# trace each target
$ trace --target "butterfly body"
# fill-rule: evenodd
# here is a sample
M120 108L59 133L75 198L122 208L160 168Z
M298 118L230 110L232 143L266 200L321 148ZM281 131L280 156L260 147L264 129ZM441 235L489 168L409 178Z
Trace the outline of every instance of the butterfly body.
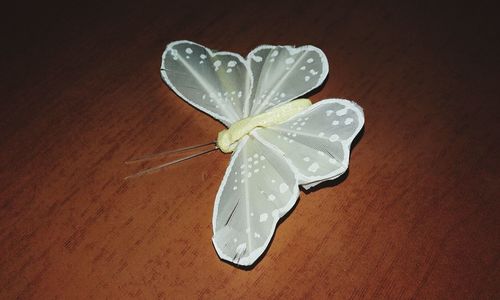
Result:
M312 46L297 47L264 45L256 48L245 59L237 54L229 52L215 52L201 45L188 41L178 41L169 44L163 54L161 72L163 80L185 101L222 122L228 128L220 133L217 143L223 152L232 152L231 159L216 197L213 218L213 243L219 256L223 259L239 265L251 265L260 257L269 244L279 219L293 207L299 196L299 185L307 189L324 181L337 178L347 170L351 142L364 125L364 117L362 109L352 101L340 99L327 99L313 104L307 99L293 100L321 85L328 72L328 63L324 54L320 49Z
M269 127L283 123L313 104L309 99L298 99L271 109L268 111L255 116L245 118L234 123L228 128L218 133L217 145L222 152L227 153L234 151L239 140L250 133L254 129L258 127Z

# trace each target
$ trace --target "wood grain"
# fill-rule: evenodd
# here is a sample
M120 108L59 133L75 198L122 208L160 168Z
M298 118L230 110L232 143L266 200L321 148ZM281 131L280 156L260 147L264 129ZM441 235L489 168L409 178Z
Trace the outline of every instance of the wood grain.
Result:
M499 115L499 24L494 7L452 2L408 4L397 1L376 5L366 1L295 1L257 2L145 1L88 1L80 5L70 2L8 4L2 12L0 143L0 299L26 298L45 299L55 298L169 298L410 298L423 299L500 298ZM247 54L257 44L316 44L329 58L331 72L325 85L310 97L314 101L334 97L356 100L365 110L366 125L362 136L353 150L349 174L338 181L302 195L292 213L280 224L268 252L252 270L241 270L219 260L211 243L211 217L215 195L230 157L217 151L158 173L125 183L123 177L139 170L141 166L125 166L123 161L136 155L213 140L223 126L180 100L159 78L160 57L167 42L187 38L214 48Z

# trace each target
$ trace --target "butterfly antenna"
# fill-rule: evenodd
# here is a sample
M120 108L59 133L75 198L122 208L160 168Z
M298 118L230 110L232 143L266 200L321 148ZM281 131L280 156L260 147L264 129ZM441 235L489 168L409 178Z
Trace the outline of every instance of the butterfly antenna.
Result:
M182 152L193 149L216 144L216 141L212 141L212 142L196 145L181 148L172 150L169 150L157 153L145 155L146 156L139 157L126 161L125 160L125 164L131 164L155 159L160 158L166 155L176 153Z
M138 177L149 174L155 173L168 166L190 159L194 158L213 151L217 150L218 148L216 145L214 148L202 151L194 154L165 163L139 172L132 175L130 175L124 178L126 180Z

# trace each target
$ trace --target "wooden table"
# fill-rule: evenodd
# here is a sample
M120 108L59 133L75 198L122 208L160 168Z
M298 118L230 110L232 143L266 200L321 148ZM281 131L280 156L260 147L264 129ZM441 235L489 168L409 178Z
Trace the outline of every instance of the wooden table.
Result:
M252 2L146 1L139 5L136 1L88 2L84 5L62 1L12 5L3 9L2 28L0 136L0 298L118 298L338 298L449 298L500 298L499 133L499 24L493 7L458 3L403 4L399 1L376 6L368 1L317 2L311 1ZM213 140L223 126L180 100L159 78L160 57L167 42L187 38L214 48L246 54L258 44L312 44L321 48L329 59L331 71L326 84L310 97L314 101L334 97L356 100L366 111L365 131L353 150L349 174L339 182L301 195L297 207L279 226L268 252L254 268L241 270L219 260L211 242L211 218L215 195L230 157L217 151L175 166L160 173L125 182L123 178L142 167L123 165L123 161L136 155Z

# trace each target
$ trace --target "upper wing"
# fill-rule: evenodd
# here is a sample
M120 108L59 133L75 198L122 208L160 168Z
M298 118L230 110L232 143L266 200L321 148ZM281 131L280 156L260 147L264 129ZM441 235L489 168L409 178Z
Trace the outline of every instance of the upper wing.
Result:
M325 55L321 50L313 46L304 46L296 48L292 46L274 46L266 45L260 46L249 53L246 60L236 53L226 52L215 52L203 46L190 41L176 41L167 45L162 58L161 75L165 82L182 98L190 104L216 118L227 126L243 118L261 113L270 108L294 99L319 86L327 76L328 70L328 63Z
M162 56L161 75L165 82L183 99L200 110L212 116L228 126L238 120L243 118L244 103L248 102L252 86L252 77L249 70L248 62L239 55L231 52L213 52L204 46L188 41L177 41L168 44Z
M300 184L307 188L326 180L333 179L343 174L348 168L350 148L351 143L364 125L364 117L362 109L355 103L347 100L337 99L327 99L319 102L311 106L306 110L284 123L276 126L256 131L255 135L265 144L271 147L276 146L293 167L297 174Z
M313 46L304 46L296 48L292 46L277 46L263 45L250 52L247 58L249 62L253 76L254 84L251 97L252 101L244 110L244 117L260 114L270 108L297 98L317 87L323 82L327 75L329 69L327 59L325 55L320 49Z
M237 149L233 155L217 195L213 215L213 243L220 258L241 265L252 265L266 249L274 233L278 220L292 208L298 197L298 181L289 164L275 151L268 148L252 136L246 136L239 144Z

